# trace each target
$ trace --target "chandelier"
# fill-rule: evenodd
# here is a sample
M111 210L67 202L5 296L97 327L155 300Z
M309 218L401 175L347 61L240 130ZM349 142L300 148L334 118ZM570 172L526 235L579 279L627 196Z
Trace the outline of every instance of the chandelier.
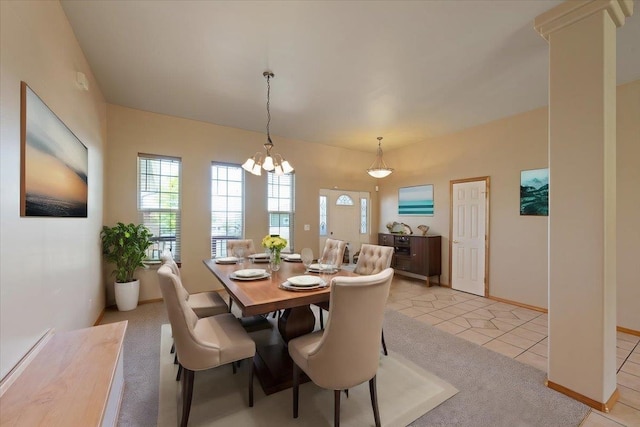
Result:
M277 175L287 174L293 172L294 168L278 153L271 154L274 145L270 136L270 123L271 119L270 110L270 79L274 77L274 73L266 70L263 74L267 81L267 101L266 105L267 111L267 123L266 127L267 135L267 141L263 146L267 153L258 152L247 160L242 166L243 169L255 175L261 175L261 169L268 171L273 171Z
M378 141L377 155L375 160L367 170L369 175L375 178L383 178L391 174L394 169L387 166L383 159L383 155L381 147L381 143L382 137L377 137Z

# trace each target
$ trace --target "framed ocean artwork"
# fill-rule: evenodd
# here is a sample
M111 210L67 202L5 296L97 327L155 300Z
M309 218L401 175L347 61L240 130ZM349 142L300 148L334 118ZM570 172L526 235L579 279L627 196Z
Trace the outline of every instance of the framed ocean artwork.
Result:
M21 217L87 217L88 185L88 149L54 113L46 105L25 82L21 82L21 210Z
M398 215L409 215L432 216L434 215L434 198L433 193L434 189L433 185L423 185L419 186L403 187L399 188L398 201Z

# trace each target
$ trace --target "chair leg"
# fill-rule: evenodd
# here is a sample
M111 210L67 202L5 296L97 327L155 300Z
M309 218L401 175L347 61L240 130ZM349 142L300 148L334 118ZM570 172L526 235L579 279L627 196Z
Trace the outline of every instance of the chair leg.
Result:
M350 390L346 389L344 391L347 398L349 397L349 391Z
M188 422L193 391L194 371L184 368L184 376L182 385L183 395L183 403L182 414L181 427L186 427Z
M387 356L388 354L386 345L384 337L384 332L382 329L381 341L383 349L384 355Z
M183 368L181 364L179 364L178 370L176 378L176 381L180 381L181 375Z
M334 408L334 425L335 427L339 427L340 421L340 406L341 390L334 390L334 401L335 399Z
M229 298L228 311L230 314L232 310L233 300L230 296Z
M174 356L174 362L172 363L177 364L178 364L177 353L177 351Z
M292 371L293 369L293 418L298 418L298 409L299 387L299 368L295 362L293 362Z
M170 352L172 355L175 351L175 341L172 345L171 350L170 348Z
M320 323L320 327L322 331L324 328L323 313L323 309L320 307L318 307L319 317Z
M253 386L254 380L255 364L254 364L252 359L250 359L251 369L250 368L249 389L249 406L253 408L254 400Z
M378 407L377 398L376 379L375 375L369 382L370 393L373 412L374 414L375 426L380 427L381 425Z
M234 375L236 374L237 370L236 363L234 362L231 363L232 367L232 370Z

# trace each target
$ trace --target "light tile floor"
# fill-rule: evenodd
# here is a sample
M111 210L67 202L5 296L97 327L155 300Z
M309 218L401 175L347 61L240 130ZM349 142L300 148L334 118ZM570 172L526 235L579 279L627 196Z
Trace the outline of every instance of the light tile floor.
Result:
M422 281L395 276L392 285L387 307L420 321L517 360L535 367L543 371L547 372L547 314L438 286L427 288ZM640 426L640 337L624 333L617 332L617 359L619 400L609 414L593 410L580 426L584 427L601 427Z

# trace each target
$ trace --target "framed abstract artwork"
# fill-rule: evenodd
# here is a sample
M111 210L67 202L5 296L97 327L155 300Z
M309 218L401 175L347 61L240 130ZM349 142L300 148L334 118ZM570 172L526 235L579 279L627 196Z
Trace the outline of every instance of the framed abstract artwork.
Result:
M88 185L88 149L46 105L25 82L21 82L21 184L20 201L21 217L87 217Z
M398 201L398 215L409 215L432 216L434 215L434 206L433 185L420 185L422 186L403 187L399 188Z
M520 215L543 216L548 216L549 212L549 168L542 169L526 170L521 171L520 194Z

